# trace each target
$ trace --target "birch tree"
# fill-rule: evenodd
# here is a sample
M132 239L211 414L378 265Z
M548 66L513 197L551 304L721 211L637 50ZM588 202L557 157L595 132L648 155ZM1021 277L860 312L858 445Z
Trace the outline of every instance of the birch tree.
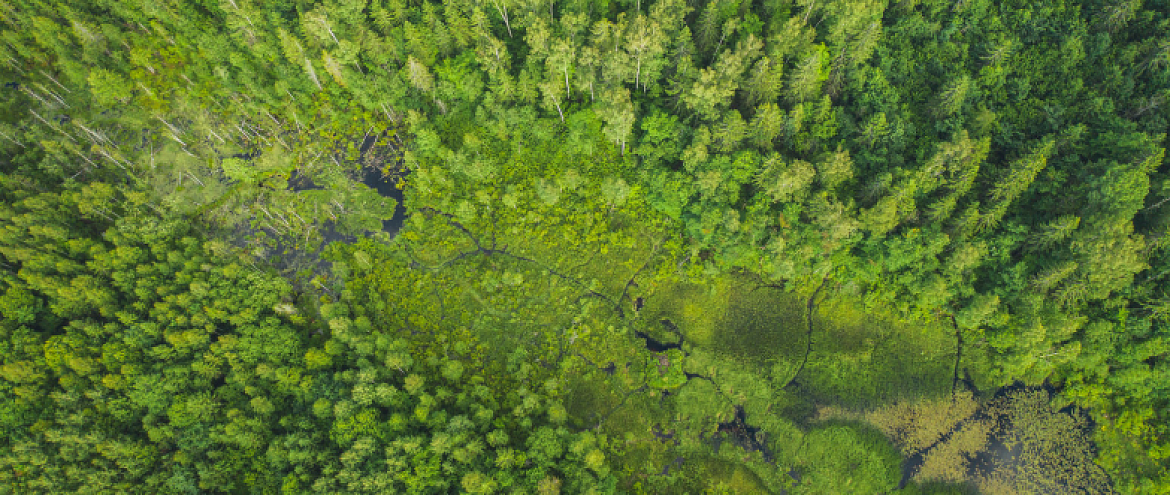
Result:
M638 15L631 24L628 32L625 37L625 50L634 61L634 80L635 88L641 86L644 93L648 85L646 81L656 81L665 62L664 56L666 49L666 36L658 23L643 15Z

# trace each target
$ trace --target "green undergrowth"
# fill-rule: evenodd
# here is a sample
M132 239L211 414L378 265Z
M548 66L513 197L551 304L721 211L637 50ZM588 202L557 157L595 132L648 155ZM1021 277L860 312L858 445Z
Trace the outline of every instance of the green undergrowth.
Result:
M656 288L646 298L645 317L652 321L667 319L677 326L689 346L713 351L727 358L744 359L757 367L766 367L778 360L798 358L803 350L804 322L802 304L800 297L766 288L757 289L755 283L745 277L724 276L703 284L675 283Z
M969 484L930 482L926 483L911 483L898 492L907 495L979 495L979 491L973 486Z
M747 425L755 429L755 442L726 433L718 455L734 458L744 466L754 465L748 448L766 447L771 463L760 461L751 472L771 482L763 484L772 490L794 483L791 493L876 493L893 489L899 479L900 455L880 432L862 424L836 424L814 420L818 407L833 406L864 409L919 398L949 394L956 348L945 324L910 322L866 311L857 298L835 294L831 283L819 292L813 306L811 351L809 345L808 301L814 290L788 292L760 286L743 276L726 275L704 283L677 282L655 286L643 293L647 304L639 315L646 333L664 344L681 340L685 370L692 378L677 391L672 424L696 437L711 438L721 427L734 421L737 406L744 411ZM681 446L693 445L696 453L712 444L680 437ZM793 469L800 482L789 479L786 469ZM647 427L626 420L627 427ZM801 368L808 349L807 363Z
M678 281L662 274L678 268L662 230L627 231L628 244L603 246L610 228L621 228L626 212L617 213L580 245L565 244L562 250L514 243L513 234L489 234L490 230L463 232L456 221L440 215L416 213L402 233L404 242L384 249L367 244L347 255L343 263L366 276L360 284L351 278L350 291L373 290L382 294L404 286L425 293L418 308L390 302L382 311L404 327L451 326L476 341L488 362L505 349L525 347L534 370L565 370L560 384L570 427L602 433L612 440L614 465L622 467L620 486L633 493L816 493L851 487L886 487L897 475L898 454L881 435L856 425L831 425L815 420L818 407L829 405L858 408L949 391L954 349L943 326L908 323L862 311L860 301L835 293L831 283L816 294L810 350L807 308L812 288L789 292L763 286L745 275L724 275L702 282ZM682 348L655 352L634 331L640 331L662 344L680 344ZM642 271L642 262L608 263L612 259L637 260L660 256ZM855 464L859 466L853 478L830 476ZM555 228L593 229L587 221ZM442 322L427 320L436 313L428 305L439 305ZM380 259L400 259L393 271ZM624 309L624 317L614 310L615 303ZM543 210L553 220L556 212Z
M900 471L901 457L897 451L876 428L867 425L854 423L827 423L810 431L798 456L797 465L801 474L800 493L862 493L869 494L886 493L895 489L901 477Z
M756 285L745 277L727 275L705 284L675 283L657 288L649 296L641 316L649 321L669 320L683 337L690 367L700 374L747 375L734 381L754 382L764 377L772 387L781 387L796 379L789 387L798 388L809 400L853 407L869 407L895 400L949 393L957 343L943 322L907 322L865 310L859 299L834 294L830 286L818 294L812 317L812 344L803 371L800 366L809 347L807 304L812 291L786 292ZM647 324L650 334L668 342L672 337L666 325Z
M817 302L813 318L814 342L808 364L800 379L801 385L816 402L852 407L871 408L899 400L941 396L950 393L956 349L956 342L947 322L911 322L899 321L891 316L864 310L857 299L830 296Z
M763 480L751 469L739 462L729 461L716 457L695 461L683 474L697 483L690 483L694 487L701 487L705 484L710 493L721 494L760 493L769 493Z
M722 448L723 456L712 449L711 431L698 427L697 422L689 422L682 405L689 402L680 398L693 397L699 402L690 402L704 417L721 409L730 414L732 410L729 404L719 404L715 391L693 380L675 395L641 387L628 389L629 378L627 370L621 369L610 375L602 371L586 374L570 383L566 404L572 424L580 428L596 429L612 438L617 446L619 464L624 466L625 489L633 493L768 493L756 471L736 457L735 446Z

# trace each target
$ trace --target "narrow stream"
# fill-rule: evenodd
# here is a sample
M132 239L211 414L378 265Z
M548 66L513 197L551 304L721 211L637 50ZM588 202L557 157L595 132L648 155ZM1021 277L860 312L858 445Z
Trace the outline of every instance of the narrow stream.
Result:
M716 432L706 439L717 452L723 443L727 442L747 452L761 452L766 463L775 463L774 454L767 445L767 432L749 423L743 406L735 405L735 415L730 421L719 423ZM644 340L646 349L657 354L676 349L681 350L685 339L682 330L669 319L662 319L658 322L669 332L677 336L678 341L673 343L664 342L640 330L633 331L636 337ZM658 440L665 442L673 442L677 445L680 441L674 430L667 431L660 425L655 425L653 432ZM685 461L681 456L664 466L661 475L668 475L672 467L681 468ZM686 379L702 379L715 383L711 377L689 372L684 372ZM797 473L791 471L788 475L799 482ZM663 390L664 397L671 393Z

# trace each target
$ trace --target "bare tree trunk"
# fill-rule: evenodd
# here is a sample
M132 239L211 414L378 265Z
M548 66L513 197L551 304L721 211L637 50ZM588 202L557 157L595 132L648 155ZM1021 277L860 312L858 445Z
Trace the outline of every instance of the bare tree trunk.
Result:
M50 104L36 93L31 90L25 86L20 86L23 91L36 99L41 102L41 104L47 107L50 107Z
M39 89L40 89L56 100L62 105L67 108L71 107L58 95L54 92L43 85L39 83L35 83Z
M339 41L331 29L326 18L322 17L317 20L326 28L326 29L336 44L340 45Z
M510 24L506 10L506 5L500 4L493 2L493 5L501 16L504 21L510 38L513 37L510 27Z
M640 75L640 66L641 64L640 55L637 60L636 75L635 83L635 87L636 89L638 85L639 87Z
M40 70L41 74L45 75L48 78L55 84L62 89L67 93L72 93L70 91L44 70Z
M23 148L27 147L13 138L2 132L0 132L0 137L4 137L6 139Z
M68 138L75 143L77 142L75 138L61 129L56 126L52 124L34 111L30 109L30 113L36 117L39 120L44 123L51 128L62 134Z

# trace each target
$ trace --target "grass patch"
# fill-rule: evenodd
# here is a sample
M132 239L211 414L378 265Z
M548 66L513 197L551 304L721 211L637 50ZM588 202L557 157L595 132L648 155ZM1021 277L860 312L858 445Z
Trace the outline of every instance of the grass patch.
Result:
M622 403L625 391L618 388L604 371L593 371L588 373L572 375L572 379L567 387L568 393L564 400L564 404L574 425L581 428L592 428L596 426L603 416L614 410Z
M953 335L945 323L906 323L888 315L866 311L858 299L833 295L831 285L821 292L813 312L813 342L809 361L798 380L802 394L815 402L854 407L872 407L898 400L938 396L950 392L955 350ZM702 370L733 365L737 373L751 373L772 380L771 387L782 386L797 373L807 347L808 324L805 317L809 293L784 292L769 288L756 289L755 282L738 275L722 275L705 284L675 283L660 287L649 296L642 315L654 321L667 318L679 328L692 352L700 349L711 356L694 372L710 374ZM647 323L648 333L662 340L673 340L659 325Z
M757 288L755 281L736 275L721 275L704 283L680 282L658 285L645 294L646 305L639 317L643 319L645 331L663 342L674 342L674 334L658 321L669 319L683 336L686 372L701 375L680 389L674 411L691 432L714 430L721 421L729 421L734 404L745 408L748 424L766 434L765 441L781 466L796 466L804 478L788 493L882 493L894 489L901 478L901 455L880 431L862 422L814 421L816 407L835 406L861 411L903 401L940 397L949 395L956 347L948 322L905 322L888 313L869 311L856 297L835 293L832 281L820 291L812 315L812 349L807 364L792 387L783 387L796 375L808 347L807 303L812 291L786 292L770 288ZM709 476L709 482L699 485L709 490L729 489L730 469L760 475L761 467L744 459L746 452L721 451L711 457L727 464L708 473L694 466L689 476ZM768 471L762 485L735 487L739 493L762 493L787 483L785 473ZM702 456L702 449L691 441L695 458Z
M777 361L801 357L804 333L802 300L794 294L777 292L766 288L755 290L754 282L742 276L728 275L712 280L709 284L677 283L660 288L647 298L646 314L655 320L667 318L679 328L688 344L717 353L724 357L748 361L753 369L770 369Z
M867 313L860 310L860 302L842 297L819 302L814 315L814 343L809 362L800 380L806 391L818 402L857 408L875 407L901 400L940 396L950 393L955 352L955 342L949 329L941 323L905 323L886 315Z
M793 494L861 493L872 494L889 492L897 486L901 478L900 468L901 457L893 445L889 443L880 431L873 427L862 423L833 422L819 427L809 432L806 441L806 447L796 456L800 481Z
M733 462L716 457L710 457L685 461L683 469L685 480L680 487L686 493L739 494L768 494L773 492L769 490L761 478L750 468L739 462Z

